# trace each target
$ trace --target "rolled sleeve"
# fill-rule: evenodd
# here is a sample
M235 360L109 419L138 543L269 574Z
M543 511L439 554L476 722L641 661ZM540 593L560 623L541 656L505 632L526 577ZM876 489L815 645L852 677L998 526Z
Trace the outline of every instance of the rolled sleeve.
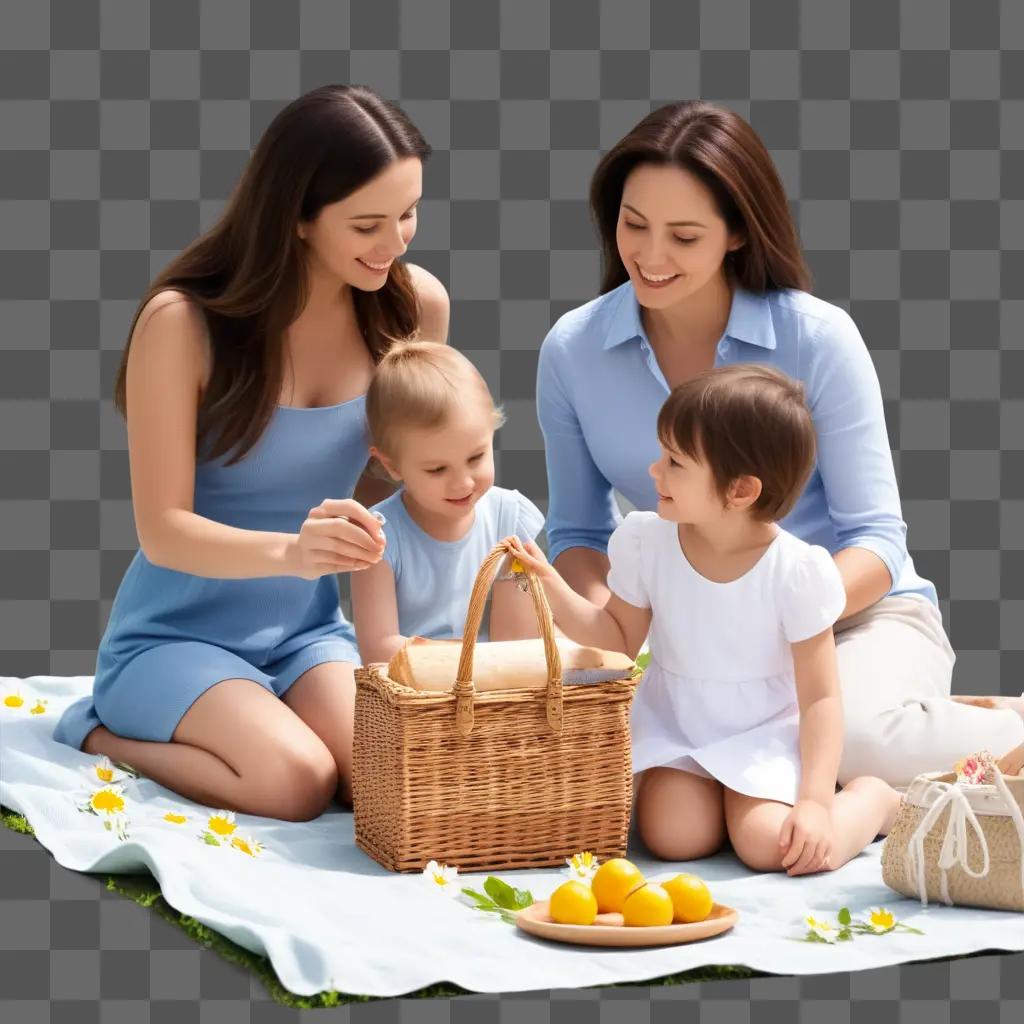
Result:
M814 367L804 377L811 385L808 397L817 431L818 463L829 514L840 548L859 547L873 552L884 562L895 586L907 559L906 531L886 428L880 387L874 365L856 325L844 310L838 310L839 316L823 324L813 346Z
M574 547L585 547L606 553L609 538L621 519L612 486L596 466L581 428L570 390L571 379L562 363L563 352L556 324L547 335L539 353L536 390L538 418L544 440L549 499L546 527L549 559L553 561L564 551Z

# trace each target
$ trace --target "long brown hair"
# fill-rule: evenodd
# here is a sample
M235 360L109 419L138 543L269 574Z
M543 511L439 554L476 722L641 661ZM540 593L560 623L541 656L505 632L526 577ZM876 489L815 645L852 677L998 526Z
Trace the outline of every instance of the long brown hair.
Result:
M734 111L700 100L664 105L646 116L600 160L590 183L590 209L601 239L603 260L602 295L630 278L617 249L616 231L624 185L629 173L641 163L673 164L695 175L709 190L729 231L742 233L746 243L725 258L725 271L733 282L754 293L783 287L810 291L812 279L802 253L798 233L792 219L785 191L771 156L750 124Z
M126 371L132 332L144 305L161 290L176 289L188 295L204 314L212 350L212 374L203 395L197 419L197 449L210 459L235 449L229 464L240 460L259 439L273 413L283 381L283 334L304 307L309 294L303 244L295 232L298 220L313 221L323 206L345 198L396 160L412 156L426 161L432 149L402 110L368 88L356 85L326 85L304 94L283 108L274 118L259 141L221 217L213 227L183 250L153 281L135 312L115 384L115 406L126 416ZM396 259L382 288L372 293L353 288L354 310L374 361L378 362L393 341L415 334L421 313L408 269Z

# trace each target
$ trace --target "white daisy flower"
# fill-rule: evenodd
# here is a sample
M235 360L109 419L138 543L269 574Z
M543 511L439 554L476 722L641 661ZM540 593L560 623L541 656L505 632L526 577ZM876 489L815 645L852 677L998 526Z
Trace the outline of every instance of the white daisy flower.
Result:
M582 851L565 860L568 867L566 872L570 879L577 880L589 883L597 870L598 864L597 858L589 851Z
M431 860L424 869L423 876L427 883L433 888L450 896L454 896L458 894L460 888L456 885L458 873L457 867L440 864L435 860Z

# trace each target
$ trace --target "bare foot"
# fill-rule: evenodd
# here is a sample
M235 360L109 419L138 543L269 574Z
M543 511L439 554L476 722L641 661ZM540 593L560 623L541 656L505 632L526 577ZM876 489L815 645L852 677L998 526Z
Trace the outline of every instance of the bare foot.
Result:
M889 792L886 798L886 814L878 835L887 836L895 823L902 800L902 794L890 786L888 786Z
M985 696L965 695L954 695L950 698L956 702L983 708L1001 710L1013 710L1024 719L1024 696L1018 697L1012 697L1000 695Z
M997 761L997 765L1000 771L1005 775L1018 775L1024 767L1024 744L1020 744L1015 748L1004 755Z

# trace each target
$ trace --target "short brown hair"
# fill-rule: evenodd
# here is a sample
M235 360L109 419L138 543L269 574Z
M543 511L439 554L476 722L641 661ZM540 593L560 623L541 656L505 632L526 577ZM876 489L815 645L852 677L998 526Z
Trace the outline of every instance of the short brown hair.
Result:
M447 422L453 410L474 396L493 410L495 430L502 425L505 417L501 408L495 406L486 382L471 361L458 350L446 344L416 340L395 342L377 365L367 393L365 410L371 443L388 456L395 457L398 434L406 428L437 429Z
M749 509L756 519L773 522L783 518L794 507L813 468L816 448L815 431L802 383L767 365L749 363L717 368L706 372L676 387L662 406L656 423L660 442L708 465L722 497L737 478L748 475L759 478L762 492Z

